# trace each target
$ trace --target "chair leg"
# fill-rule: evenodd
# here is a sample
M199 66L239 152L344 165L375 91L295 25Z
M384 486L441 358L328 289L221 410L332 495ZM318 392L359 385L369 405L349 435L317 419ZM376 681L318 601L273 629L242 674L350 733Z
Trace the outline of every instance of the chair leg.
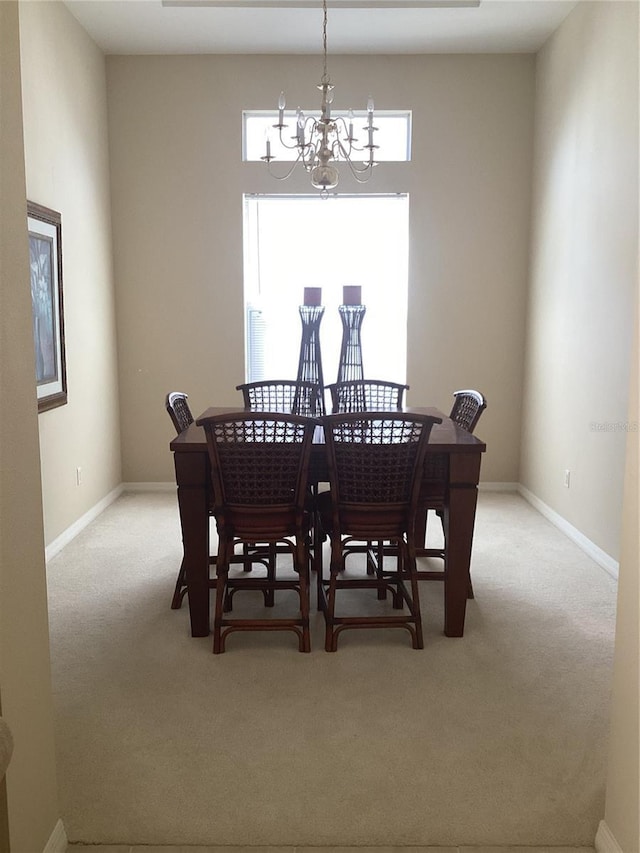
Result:
M333 652L337 651L337 636L334 625L336 594L336 588L339 573L343 570L344 562L342 551L342 547L341 536L331 536L331 549L329 586L326 598L325 623L325 651L329 652Z
M419 508L416 514L414 532L415 542L417 543L417 547L422 548L426 546L426 538L428 514L428 509Z
M270 584L274 583L276 575L277 545L274 543L270 543L268 549L268 560L267 577ZM264 591L265 607L274 607L275 603L275 591L273 586L272 586Z
M171 609L180 609L181 607L182 601L187 590L186 585L186 566L183 558L178 575L171 603Z
M301 652L309 653L311 649L309 621L310 619L310 554L307 543L296 543L296 560L298 564L298 569L300 588L300 607L302 627L302 635L299 648Z
M419 594L419 584L417 572L415 549L410 546L400 549L406 551L403 560L406 559L410 577L412 603L411 608L411 613L414 618L415 632L415 641L414 648L419 649L423 649L424 645Z
M383 577L384 557L384 541L381 540L376 543L376 554L377 572L378 576L382 581ZM386 600L386 587L382 585L378 587L377 594L378 600Z
M336 584L340 568L336 569L332 564L330 567L330 576L329 587L327 593L327 605L325 615L326 622L325 635L325 651L329 652L333 652L337 651L337 637L335 633L333 621L335 612Z
M226 556L226 549L221 544L218 554L217 569L216 595L214 619L214 632L213 654L219 654L224 652L224 636L222 632L222 626L228 578L229 565Z

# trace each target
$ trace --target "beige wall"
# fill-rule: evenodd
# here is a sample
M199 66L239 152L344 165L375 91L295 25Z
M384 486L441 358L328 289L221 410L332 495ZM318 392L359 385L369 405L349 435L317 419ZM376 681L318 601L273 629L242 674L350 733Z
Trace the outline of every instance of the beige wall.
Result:
M640 658L639 649L639 603L640 529L639 478L640 472L638 431L628 435L625 477L622 550L618 590L615 649L605 817L606 824L624 853L638 853L640 846L640 796L639 773L640 764L639 675ZM638 324L633 352L629 419L636 427L640 424L638 350Z
M102 53L61 3L21 3L20 12L26 176L28 199L59 211L62 217L68 404L39 415L45 531L47 545L121 482L115 317L112 271L105 63ZM76 483L76 467L82 467L82 485Z
M528 336L523 427L521 482L608 553L620 558L609 763L604 826L625 853L637 853L639 845L638 804L639 735L638 728L638 565L638 344L631 346L638 288L638 3L580 3L538 55L536 74L536 125L534 194ZM591 431L590 422L628 425L637 431ZM572 470L570 489L563 488L563 469ZM598 841L611 850L611 840L606 832Z
M533 220L527 354L520 482L613 558L618 559L626 433L615 425L626 423L633 310L637 281L638 216L638 3L580 3L538 54L536 73L536 112ZM570 489L564 487L564 469L571 470ZM605 432L591 428L593 423L609 427Z
M168 388L185 388L197 412L213 401L232 402L242 370L242 192L275 192L259 165L240 163L240 109L272 105L285 79L291 102L306 103L318 77L317 57L111 57L107 62L123 444L120 476L114 308L111 289L109 200L104 65L98 50L60 3L20 5L27 197L63 212L69 405L36 417L28 292L16 284L27 276L26 244L21 236L26 212L18 89L18 33L14 3L0 2L2 193L0 238L2 386L17 402L2 418L0 689L3 709L18 741L7 784L14 851L41 851L57 818L37 438L40 427L47 543L121 482L172 479L169 420L162 410ZM617 556L625 435L588 433L589 420L626 420L634 266L637 247L637 101L636 4L582 3L538 58L536 109L538 119L526 412L527 422L563 425L553 446L524 430L523 483L609 553ZM453 387L480 386L490 401L479 432L489 445L482 479L506 482L518 479L521 392L523 372L534 95L534 60L527 56L335 57L336 106L360 103L371 87L380 108L405 107L414 110L414 162L381 167L370 191L411 193L410 401L431 400L446 409ZM632 764L624 749L638 737L624 674L637 658L637 612L625 597L617 640L611 756L606 818L621 843L633 838ZM629 478L620 583L631 595L637 583L637 495ZM558 488L565 467L573 471L572 489ZM581 393L571 408L562 402L577 382ZM287 184L287 191L307 192L303 179ZM84 468L84 486L75 486L75 466ZM18 434L13 426L16 410L23 426ZM26 806L36 791L38 810Z
M6 780L10 842L13 853L38 853L43 850L59 818L55 769L52 703L38 441L38 423L34 379L35 371L30 298L20 79L20 48L17 3L0 1L0 385L4 403L0 410L0 691L3 715L11 728L16 744Z
M173 429L162 408L167 390L187 390L196 415L209 405L238 402L235 385L244 379L242 268L242 194L250 192L310 192L306 175L280 185L266 174L262 165L241 163L241 110L273 107L284 85L290 103L313 107L320 67L318 57L228 56L107 57L115 267L118 319L124 481L171 481L174 475L168 445ZM479 431L489 446L483 465L483 480L516 481L518 472L530 195L534 57L494 56L331 57L330 71L336 82L335 108L363 104L370 90L379 109L404 108L413 110L413 162L381 165L364 192L410 192L410 237L409 402L435 404L448 411L454 388L479 387L490 401ZM321 284L324 275L340 275L331 265L331 236L318 235L318 252L301 276L305 284ZM346 177L341 177L341 191L361 191Z

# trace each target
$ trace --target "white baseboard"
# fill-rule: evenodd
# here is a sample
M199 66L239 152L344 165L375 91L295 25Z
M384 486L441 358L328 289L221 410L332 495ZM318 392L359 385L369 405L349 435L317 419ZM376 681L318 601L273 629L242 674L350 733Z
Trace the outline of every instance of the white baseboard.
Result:
M623 853L622 849L616 840L613 834L603 819L599 824L595 840L595 848L598 853Z
M177 487L175 481L171 482L129 482L123 484L123 490L127 492L138 493L163 492L176 492Z
M78 519L59 536L48 545L45 549L45 558L47 562L56 555L85 528L94 520L112 503L118 498L123 491L123 485L122 483Z
M619 572L619 563L611 557L561 516L523 486L519 484L517 490L530 504L574 542L609 574L617 580Z
M68 841L62 820L59 819L56 824L51 834L43 851L43 853L66 853L68 845Z

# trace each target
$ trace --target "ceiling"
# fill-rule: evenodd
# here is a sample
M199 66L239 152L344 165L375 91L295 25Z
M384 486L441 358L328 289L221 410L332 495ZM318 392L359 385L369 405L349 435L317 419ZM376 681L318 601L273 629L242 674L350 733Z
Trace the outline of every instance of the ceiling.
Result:
M289 54L322 53L322 19L321 0L164 0L104 0L64 0L66 6L106 54ZM431 0L328 0L328 48L330 54L500 53L535 52L580 0L480 0L466 0L464 5L454 0L439 0L438 6Z

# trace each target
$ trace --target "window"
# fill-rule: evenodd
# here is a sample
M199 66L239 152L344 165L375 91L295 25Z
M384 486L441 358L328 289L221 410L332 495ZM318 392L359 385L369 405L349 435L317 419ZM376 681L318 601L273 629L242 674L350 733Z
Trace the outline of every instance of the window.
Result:
M324 383L336 381L343 326L337 308L342 303L343 285L360 285L366 312L362 325L363 366L366 377L404 382L406 378L407 302L408 274L408 221L409 199L407 195L358 196L339 196L321 199L317 196L245 196L244 260L246 343L246 381L268 378L297 378L302 327L299 311L305 287L321 287L325 310L320 329L320 337Z
M291 162L296 159L297 153L284 147L279 140L278 131L272 127L277 122L277 111L243 111L243 161L258 161L265 154L267 132L271 143L271 153L278 162ZM411 160L411 112L375 111L375 125L378 129L375 134L374 141L378 148L374 156L377 162L406 161ZM284 139L294 134L296 125L296 111L285 111L285 123L289 126L282 131ZM367 111L354 111L354 135L358 136L359 128L365 128ZM366 135L364 129L360 133L361 144L365 141ZM319 117L319 113L311 111L305 115Z

